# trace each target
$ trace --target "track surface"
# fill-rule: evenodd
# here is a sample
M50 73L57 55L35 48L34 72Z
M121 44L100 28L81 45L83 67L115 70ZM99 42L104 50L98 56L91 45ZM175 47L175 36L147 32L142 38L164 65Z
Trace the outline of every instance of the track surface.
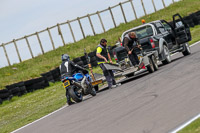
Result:
M200 44L191 47L192 54L188 56L184 57L181 53L174 55L172 63L164 66L160 66L159 70L151 74L145 73L141 76L134 77L132 80L115 89L107 90L98 93L96 97L86 99L81 103L67 107L45 118L17 131L20 133L79 133L77 132L86 133L166 133L171 131L193 117L200 113Z

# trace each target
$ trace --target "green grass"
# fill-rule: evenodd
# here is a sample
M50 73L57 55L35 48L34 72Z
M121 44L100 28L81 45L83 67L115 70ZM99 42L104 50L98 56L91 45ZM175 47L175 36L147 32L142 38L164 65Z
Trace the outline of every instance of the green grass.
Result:
M12 66L0 69L0 89L3 89L5 85L7 85L24 80L30 79L35 77L39 77L41 73L46 72L60 65L61 62L60 57L62 53L67 53L73 58L83 55L84 49L85 47L88 53L89 52L94 50L98 44L101 38L105 38L108 40L108 44L114 45L117 40L125 30L132 28L132 27L140 25L143 18L148 22L160 19L164 19L168 21L172 21L172 15L176 13L180 13L183 17L193 12L200 10L200 0L186 0L176 3L165 9L137 20L130 22L126 24L122 24L116 28L110 30L105 33L94 36L90 36L85 39L75 43L62 47L30 60L25 61L19 64L16 64ZM65 96L65 91L60 82L55 83L57 84L51 84L51 86L42 90L38 90L32 93L27 94L20 97L15 97L10 101L5 101L0 107L0 132L10 132L43 116L61 107L66 103ZM197 27L191 28L192 37L193 39L190 44L200 40L200 26L195 26ZM97 73L101 73L101 69L98 67L93 70Z
M200 118L199 118L193 122L182 130L177 133L200 133Z
M29 93L20 97L15 97L10 101L6 101L1 105L0 106L0 132L2 133L6 133L14 130L37 119L38 119L47 114L48 114L61 107L66 103L65 94L65 90L60 82L59 82L55 84L54 84L47 88L43 90L39 90L32 92L34 93Z

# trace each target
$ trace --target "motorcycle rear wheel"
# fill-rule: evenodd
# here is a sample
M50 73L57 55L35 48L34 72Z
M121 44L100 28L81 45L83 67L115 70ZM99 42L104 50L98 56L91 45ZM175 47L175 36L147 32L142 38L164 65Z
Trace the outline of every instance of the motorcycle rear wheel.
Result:
M77 103L82 101L83 99L83 95L81 91L79 94L78 90L80 89L75 86L70 86L68 90L69 92L69 94L74 101L77 102Z

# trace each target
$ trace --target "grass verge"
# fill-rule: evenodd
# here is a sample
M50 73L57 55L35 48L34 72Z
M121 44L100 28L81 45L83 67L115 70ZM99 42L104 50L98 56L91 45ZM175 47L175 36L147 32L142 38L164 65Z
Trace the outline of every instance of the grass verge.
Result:
M7 133L12 131L29 123L46 115L63 106L66 102L65 95L65 91L60 82L59 82L55 84L51 84L51 86L45 89L41 90L34 91L33 93L29 93L20 97L15 97L10 101L6 101L1 105L0 106L0 132L3 133Z
M200 118L199 118L193 122L189 125L185 127L185 128L178 132L179 133L200 133Z

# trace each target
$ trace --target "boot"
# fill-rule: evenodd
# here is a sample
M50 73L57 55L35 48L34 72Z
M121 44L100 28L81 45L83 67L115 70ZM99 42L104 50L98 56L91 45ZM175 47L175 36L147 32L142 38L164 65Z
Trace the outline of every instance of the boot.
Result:
M67 97L67 103L69 106L75 103L76 102L71 101L71 99L68 95Z

